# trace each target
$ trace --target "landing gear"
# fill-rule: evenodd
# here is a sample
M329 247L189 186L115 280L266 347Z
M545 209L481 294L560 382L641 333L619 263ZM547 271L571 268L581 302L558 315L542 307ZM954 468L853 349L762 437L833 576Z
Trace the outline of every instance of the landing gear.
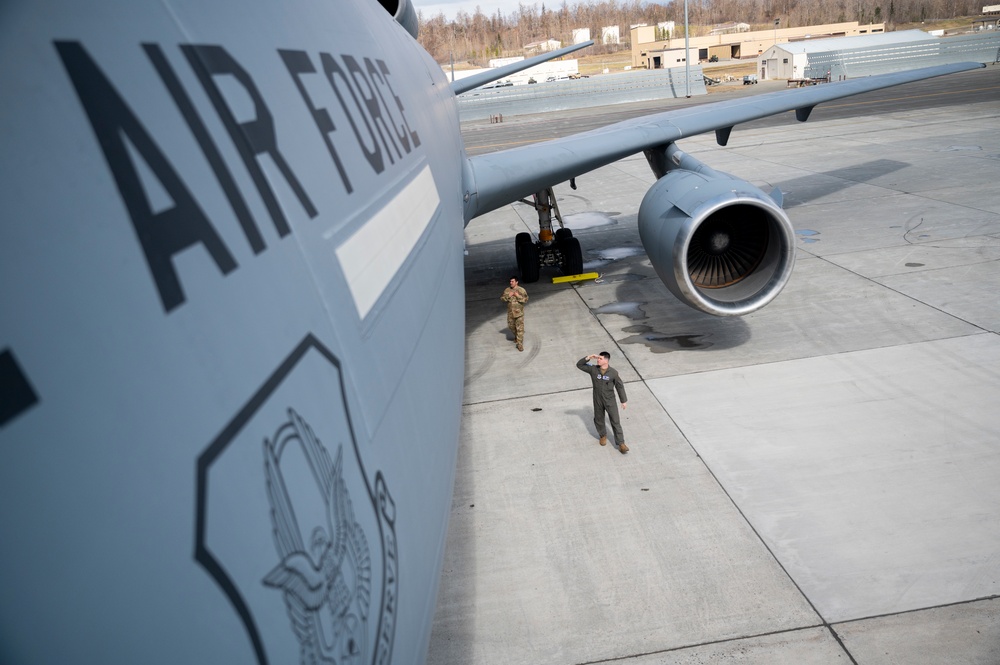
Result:
M539 217L539 242L534 242L529 233L519 233L515 238L515 250L518 269L521 275L521 282L526 283L538 281L541 266L559 266L565 275L575 275L583 272L582 250L579 240L573 237L572 231L564 226L552 188L534 193L532 201L521 201L534 207ZM560 226L553 235L552 226L552 215L553 211Z

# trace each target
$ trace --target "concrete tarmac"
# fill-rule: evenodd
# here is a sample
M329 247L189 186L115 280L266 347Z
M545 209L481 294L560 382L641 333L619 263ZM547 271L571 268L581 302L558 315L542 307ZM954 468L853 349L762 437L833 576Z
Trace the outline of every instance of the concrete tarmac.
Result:
M771 305L745 318L711 318L675 300L656 277L639 242L635 213L654 176L640 154L556 188L560 210L583 246L585 266L601 278L574 284L551 284L558 271L546 267L539 282L527 285L525 352L514 347L500 296L515 268L513 238L520 230L538 234L534 210L518 203L472 221L466 230L467 335L463 433L443 572L427 663L434 665L647 663L876 664L1000 663L1000 233L1000 66L970 75L983 95L956 105L946 78L868 116L862 103L851 113L823 115L819 106L808 123L773 123L736 131L725 149L710 135L684 140L678 145L714 168L745 178L765 191L780 186L799 241L793 280ZM592 417L590 379L573 365L582 356L607 350L626 384L629 405L622 418L628 454L598 444Z

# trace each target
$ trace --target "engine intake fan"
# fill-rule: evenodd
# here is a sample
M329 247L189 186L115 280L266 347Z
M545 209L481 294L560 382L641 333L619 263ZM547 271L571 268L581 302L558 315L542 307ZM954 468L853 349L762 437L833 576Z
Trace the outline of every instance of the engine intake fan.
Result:
M793 268L795 248L793 226L777 201L747 182L713 170L679 151L673 151L683 157L673 161L686 167L696 164L697 170L675 167L660 178L645 195L638 212L638 225L642 243L659 277L676 297L693 308L719 316L745 315L759 309L773 300L789 280Z

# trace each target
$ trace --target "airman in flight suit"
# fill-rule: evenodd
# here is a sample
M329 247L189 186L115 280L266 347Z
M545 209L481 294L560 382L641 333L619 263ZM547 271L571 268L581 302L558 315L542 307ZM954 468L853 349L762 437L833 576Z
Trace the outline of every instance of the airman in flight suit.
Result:
M594 422L602 446L607 445L605 414L610 418L616 446L623 455L630 449L625 443L615 398L616 389L620 399L622 410L627 409L627 399L624 387L617 371L609 366L610 353L606 352L589 355L577 361L577 368L591 375L593 390ZM597 360L597 366L588 364L591 360Z

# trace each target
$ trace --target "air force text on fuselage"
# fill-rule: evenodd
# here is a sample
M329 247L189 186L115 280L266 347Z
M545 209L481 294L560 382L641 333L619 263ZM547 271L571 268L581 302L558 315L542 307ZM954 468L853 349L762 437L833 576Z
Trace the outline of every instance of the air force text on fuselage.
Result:
M183 172L173 165L161 146L80 41L54 41L54 45L91 124L131 220L164 309L168 314L188 299L173 260L177 254L196 245L203 246L223 276L239 267L232 251L186 183ZM380 177L415 152L422 142L392 84L392 73L385 61L375 57L280 49L274 54L284 65L300 96L299 100L314 123L339 178L336 182L345 197L355 192L358 175L347 172L345 161ZM296 164L283 153L273 109L284 109L293 101L285 96L278 100L265 96L250 73L222 45L183 44L178 47L195 74L251 180L279 239L291 234L288 216L293 214L315 219L321 212L297 175ZM140 46L151 66L150 75L158 76L202 152L254 255L267 250L264 234L224 153L159 44L145 43ZM299 207L295 212L283 209L262 165L266 156ZM172 202L172 206L155 208L141 174L148 174ZM346 118L348 128L338 124L318 99L326 93L328 104L336 100L338 116ZM364 160L341 158L344 150L360 151ZM239 119L247 98L253 109L250 119Z

